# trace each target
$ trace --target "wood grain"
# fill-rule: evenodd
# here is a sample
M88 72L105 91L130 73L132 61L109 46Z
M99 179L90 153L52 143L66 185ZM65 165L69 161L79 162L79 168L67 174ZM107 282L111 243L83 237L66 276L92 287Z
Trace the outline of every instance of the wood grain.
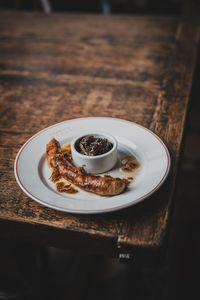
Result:
M1 185L0 204L0 237L12 239L20 239L36 243L73 248L79 250L114 255L120 252L131 253L138 249L146 248L153 249L162 246L166 236L172 204L172 199L185 123L197 52L198 30L193 24L176 17L126 16L110 16L55 14L48 16L37 13L22 13L0 12L0 155L1 159L0 178ZM13 166L15 157L22 144L36 132L55 123L74 118L88 116L106 116L120 118L136 122L151 129L163 139L169 149L172 160L171 172L167 181L157 193L136 206L113 213L81 216L56 211L38 204L23 194L14 179Z

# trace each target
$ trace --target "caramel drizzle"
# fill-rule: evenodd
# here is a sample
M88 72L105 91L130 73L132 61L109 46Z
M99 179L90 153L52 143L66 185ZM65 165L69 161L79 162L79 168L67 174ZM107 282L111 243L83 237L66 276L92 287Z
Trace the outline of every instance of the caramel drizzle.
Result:
M140 165L139 163L133 155L127 155L123 157L120 161L120 166L123 171L127 172L131 172L135 169L139 167Z
M66 193L70 194L74 194L78 192L78 190L76 190L73 186L72 188L71 184L65 184L65 182L59 182L57 183L56 184L56 188L58 192Z
M50 179L52 182L56 184L56 190L59 192L63 193L74 194L78 192L78 190L74 188L71 184L67 184L64 182L59 180L62 178L60 174L56 171L52 171L52 173ZM72 160L71 149L71 145L69 144L61 148L61 150L65 157L66 158L71 162Z

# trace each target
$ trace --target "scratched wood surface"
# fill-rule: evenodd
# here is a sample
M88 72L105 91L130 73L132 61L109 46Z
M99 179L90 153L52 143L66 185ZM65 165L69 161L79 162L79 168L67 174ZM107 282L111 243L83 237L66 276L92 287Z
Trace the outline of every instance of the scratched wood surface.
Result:
M116 256L119 252L131 253L138 249L150 249L159 248L164 243L170 219L170 214L173 203L172 199L185 123L197 52L198 33L196 27L186 20L182 20L177 17L76 15L64 14L55 14L48 16L39 13L11 12L0 12L0 179L0 238L17 239L47 245L51 245ZM18 186L14 178L13 165L18 150L25 141L41 129L64 120L91 116L103 116L116 117L136 122L151 129L162 138L170 151L172 162L170 174L167 180L158 192L138 205L113 213L94 215L78 215L59 212L36 203L25 195Z

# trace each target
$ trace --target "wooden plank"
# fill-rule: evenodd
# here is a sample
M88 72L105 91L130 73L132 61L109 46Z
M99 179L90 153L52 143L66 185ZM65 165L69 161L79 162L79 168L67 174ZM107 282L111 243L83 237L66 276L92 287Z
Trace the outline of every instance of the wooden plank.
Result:
M189 94L195 63L197 47L194 40L196 36L196 28L186 24L174 17L143 17L76 15L57 14L50 16L39 14L0 12L0 19L0 130L1 184L0 207L0 236L11 238L18 237L25 240L57 246L88 249L88 245L93 252L115 255L119 251L118 246L131 250L137 247L156 247L162 244L168 222L172 194L180 150ZM74 118L89 116L112 116L137 122L151 129L163 139L170 151L172 158L172 170L169 178L160 191L150 198L137 206L117 212L94 216L90 215L83 216L63 213L42 206L25 196L15 182L13 174L13 165L15 157L21 145L36 132L55 123Z
M181 146L186 119L186 115L189 99L197 54L197 46L191 50L191 45L197 45L199 38L199 31L195 32L195 26L188 20L179 22L175 36L176 47L174 50L166 67L166 75L163 81L161 91L158 95L158 100L153 118L149 127L153 131L164 140L170 151L172 161L171 170L166 184L152 197L148 200L148 204L142 203L140 208L145 214L139 215L136 210L127 213L128 216L120 236L119 241L121 247L130 247L130 244L148 247L155 243L155 247L161 246L167 233L167 226L169 223L169 217L171 210L172 199L176 181L176 176L180 154ZM139 225L143 222L143 226Z

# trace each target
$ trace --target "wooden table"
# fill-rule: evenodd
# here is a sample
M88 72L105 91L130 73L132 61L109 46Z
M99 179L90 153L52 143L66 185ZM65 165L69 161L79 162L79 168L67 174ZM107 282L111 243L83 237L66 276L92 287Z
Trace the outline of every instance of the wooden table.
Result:
M165 244L168 231L173 203L172 199L175 183L189 99L197 56L198 32L195 25L178 17L142 16L114 16L55 14L48 16L39 13L11 12L0 12L0 137L0 156L1 160L0 177L0 238L10 240L18 240L45 245L49 245L117 257L136 257L143 253L147 255ZM172 163L169 177L159 191L149 198L135 206L112 213L92 215L78 215L59 212L36 203L25 195L18 186L14 178L13 165L18 150L25 141L40 130L55 123L70 119L90 116L104 116L120 118L136 122L152 130L166 143L171 155Z

